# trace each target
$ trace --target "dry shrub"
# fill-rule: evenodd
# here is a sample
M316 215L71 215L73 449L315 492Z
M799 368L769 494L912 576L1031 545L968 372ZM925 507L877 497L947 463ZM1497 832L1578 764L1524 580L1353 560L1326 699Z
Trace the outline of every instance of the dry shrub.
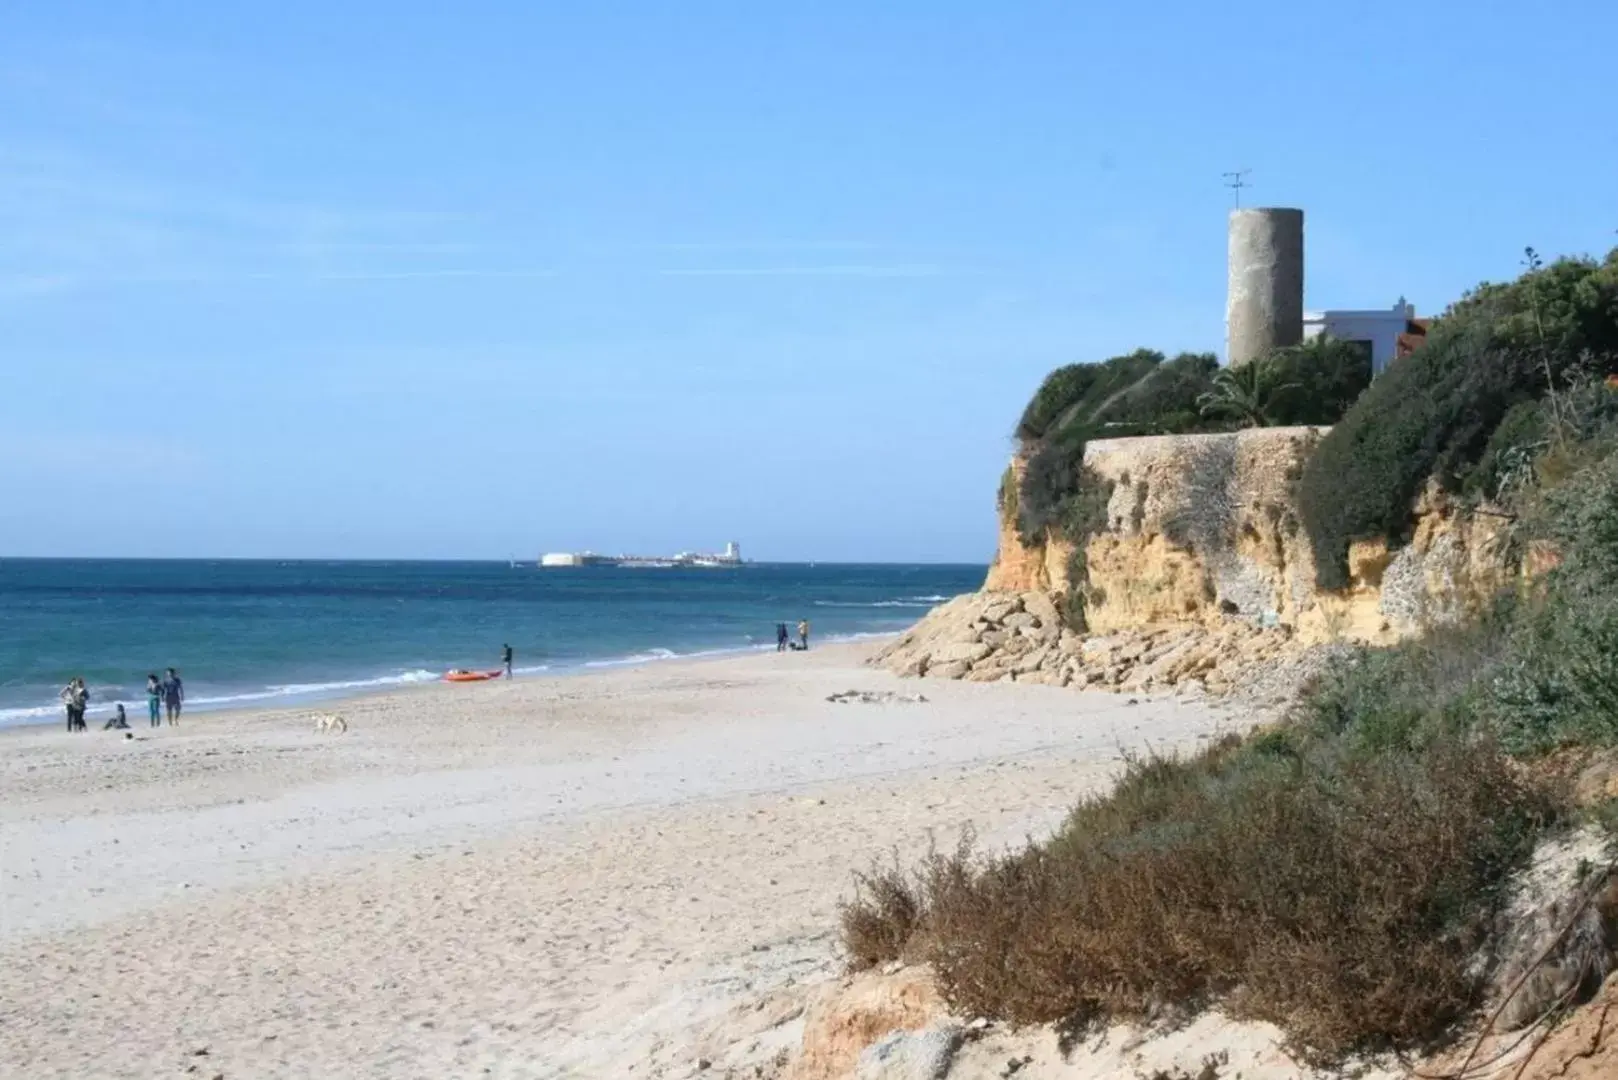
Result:
M935 965L944 995L959 1012L1022 1023L1153 1014L1160 1006L1193 1005L1219 995L1237 1014L1276 1022L1302 1045L1326 1054L1429 1037L1475 1001L1479 986L1465 969L1509 867L1524 854L1548 805L1491 744L1455 739L1410 752L1354 754L1333 740L1298 748L1285 731L1249 744L1227 741L1189 761L1156 758L1134 762L1114 792L1081 805L1055 839L1002 858L976 859L966 849L927 861L920 874L922 910L909 924L926 926L926 958Z
M855 874L855 897L840 907L841 938L853 970L865 970L900 958L920 930L923 912L923 896L916 877L904 873L896 857L890 867L875 866L869 873Z

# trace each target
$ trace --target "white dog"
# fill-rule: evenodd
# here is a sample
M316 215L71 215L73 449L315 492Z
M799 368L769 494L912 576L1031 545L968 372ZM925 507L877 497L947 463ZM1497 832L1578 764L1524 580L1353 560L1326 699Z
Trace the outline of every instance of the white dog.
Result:
M317 734L347 733L348 727L345 717L335 714L321 714L316 717L315 730Z

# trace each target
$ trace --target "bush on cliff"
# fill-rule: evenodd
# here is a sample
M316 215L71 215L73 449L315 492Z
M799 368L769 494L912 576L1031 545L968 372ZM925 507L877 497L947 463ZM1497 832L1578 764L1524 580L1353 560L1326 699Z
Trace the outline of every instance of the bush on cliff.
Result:
M1300 515L1310 536L1320 586L1337 589L1347 584L1347 551L1353 541L1381 537L1397 540L1408 525L1417 496L1430 481L1449 491L1462 492L1480 467L1495 482L1506 450L1493 438L1509 416L1521 435L1533 435L1528 406L1544 399L1552 421L1560 421L1560 395L1581 377L1618 372L1618 254L1616 250L1603 262L1570 258L1532 268L1512 284L1481 286L1449 309L1433 326L1423 347L1389 366L1333 428L1307 464L1299 486Z

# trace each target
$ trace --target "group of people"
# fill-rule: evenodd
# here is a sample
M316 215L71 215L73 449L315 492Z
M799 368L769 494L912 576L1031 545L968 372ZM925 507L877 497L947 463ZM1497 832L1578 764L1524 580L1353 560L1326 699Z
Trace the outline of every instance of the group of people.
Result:
M798 642L793 642L786 623L778 623L776 628L777 652L792 650L797 651L806 651L808 647L810 626L806 619L798 621L797 628Z
M183 682L175 668L169 667L161 680L155 673L148 675L146 686L148 705L149 727L160 727L165 711L168 724L177 726L185 698ZM74 677L62 690L59 695L66 708L68 732L88 730L85 718L90 696L83 677ZM129 728L124 705L117 703L114 714L104 725L104 730Z

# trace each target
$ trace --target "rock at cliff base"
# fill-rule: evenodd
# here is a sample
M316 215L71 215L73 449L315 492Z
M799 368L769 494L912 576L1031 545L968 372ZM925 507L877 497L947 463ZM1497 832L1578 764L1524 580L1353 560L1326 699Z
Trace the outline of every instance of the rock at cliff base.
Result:
M952 1024L916 1032L895 1031L865 1049L858 1059L855 1074L856 1080L944 1080L965 1032Z

